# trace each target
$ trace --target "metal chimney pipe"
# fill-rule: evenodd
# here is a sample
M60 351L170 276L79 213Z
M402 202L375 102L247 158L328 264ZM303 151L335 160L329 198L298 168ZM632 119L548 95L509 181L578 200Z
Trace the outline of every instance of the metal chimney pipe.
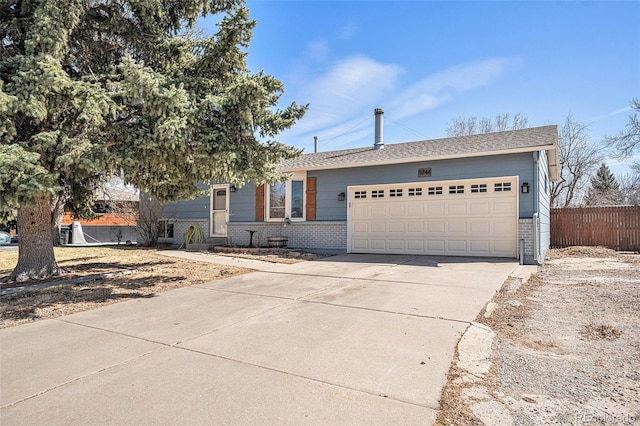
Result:
M383 132L383 118L384 110L381 108L377 108L374 110L375 118L375 137L374 150L384 149Z
M314 136L314 153L317 153L318 151L318 136Z

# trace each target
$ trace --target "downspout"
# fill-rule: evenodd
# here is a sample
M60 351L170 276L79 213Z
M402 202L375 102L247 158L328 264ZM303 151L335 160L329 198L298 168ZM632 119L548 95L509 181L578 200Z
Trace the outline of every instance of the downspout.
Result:
M533 178L533 187L534 211L532 219L533 220L534 236L534 262L539 265L541 264L540 259L540 247L539 234L540 230L539 221L539 159L540 152L533 152L534 171Z

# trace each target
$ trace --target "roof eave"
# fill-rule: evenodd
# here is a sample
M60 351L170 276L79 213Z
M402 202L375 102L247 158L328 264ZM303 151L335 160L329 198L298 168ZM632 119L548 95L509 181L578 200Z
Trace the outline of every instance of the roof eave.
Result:
M549 179L553 182L557 182L559 179L559 163L558 161L559 157L558 138L556 133L556 137L553 144L552 148L548 150L548 157Z
M557 180L557 143L554 144L495 151L485 151L474 153L468 153L425 157L411 158L404 158L368 163L350 163L293 168L283 168L278 171L282 172L310 171L340 169L400 164L453 159L466 158L473 158L497 155L502 155L542 151L546 150L550 152L549 168L550 170L550 179L553 181ZM555 179L553 176L551 156L555 158L553 162L555 169Z

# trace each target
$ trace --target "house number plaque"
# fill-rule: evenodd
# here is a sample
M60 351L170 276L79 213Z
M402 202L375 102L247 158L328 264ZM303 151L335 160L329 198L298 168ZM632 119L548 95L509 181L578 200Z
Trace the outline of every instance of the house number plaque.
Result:
M431 177L432 175L432 169L430 168L419 168L418 171L418 177Z

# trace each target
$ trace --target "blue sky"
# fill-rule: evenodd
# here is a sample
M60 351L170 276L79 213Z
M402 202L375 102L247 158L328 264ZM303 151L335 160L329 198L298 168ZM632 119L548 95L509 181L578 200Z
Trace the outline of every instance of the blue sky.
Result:
M385 143L391 143L443 137L451 119L461 116L485 117L507 112L527 115L531 126L560 124L569 112L576 120L590 124L592 139L597 142L622 130L628 119L630 98L640 97L640 2L536 1L480 2L408 1L300 1L248 0L247 4L257 24L248 56L251 71L263 70L284 82L283 106L292 101L311 104L307 115L291 129L280 135L279 141L313 152L313 136L319 136L321 151L366 146L373 143L373 108L385 108ZM627 168L617 160L609 160L615 173L625 172ZM215 31L212 19L201 22L206 30Z

